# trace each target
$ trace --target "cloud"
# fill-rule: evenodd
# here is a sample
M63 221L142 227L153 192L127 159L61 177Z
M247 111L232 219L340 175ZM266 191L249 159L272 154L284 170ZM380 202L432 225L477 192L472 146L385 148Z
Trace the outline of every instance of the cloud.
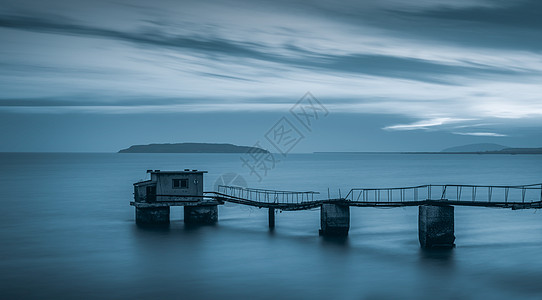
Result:
M537 0L520 0L522 1L505 2L501 2L501 5L489 6L457 7L448 7L444 6L428 8L422 11L415 13L417 15L440 20L448 20L463 21L481 24L489 24L494 25L500 28L507 26L511 26L531 30L542 29L542 20L539 14L542 9L542 3Z
M0 107L0 111L12 113L37 114L67 114L80 113L103 114L123 114L167 114L190 113L211 113L215 112L226 113L251 112L286 112L293 106L289 103L212 103L198 104L194 103L186 104L170 104L166 105L154 105L150 104L144 105L115 105L111 104L103 105L72 105L28 106L4 106Z
M473 136L477 136L494 137L504 137L509 135L504 134L489 132L453 132L453 134L462 135Z
M436 119L423 120L419 121L409 124L401 124L384 127L383 129L388 130L395 130L399 131L412 130L425 130L444 125L456 123L467 121L470 119L464 119L442 118L434 118Z
M5 15L0 17L0 27L40 32L110 39L150 47L185 50L194 53L206 53L214 55L214 59L236 58L257 60L284 65L290 68L308 68L319 72L352 73L380 76L447 84L455 84L447 77L467 74L477 77L490 75L502 75L532 74L533 71L507 68L483 63L473 63L467 64L457 61L453 63L421 58L373 53L331 54L323 52L317 52L286 44L282 49L271 49L252 41L236 41L214 36L194 36L174 34L162 31L158 28L148 28L131 32L82 24L68 18L44 16ZM215 76L228 77L224 75L208 72L209 76ZM228 76L234 80L240 77Z
M518 120L523 119L536 120L542 117L541 91L542 63L537 45L541 43L528 24L524 26L500 25L488 19L479 22L484 26L472 26L469 19L457 15L477 11L506 13L505 8L517 9L522 5L499 1L457 1L432 0L409 2L392 0L378 1L315 1L310 4L295 1L244 3L225 1L196 2L151 6L143 2L114 9L112 2L96 2L104 7L92 13L73 5L70 9L51 8L57 14L51 15L36 7L31 14L21 9L0 14L0 30L6 55L0 58L0 110L15 112L35 112L134 113L262 111L287 110L305 91L311 91L324 102L331 112L366 114L390 114L413 120L410 124L388 125L385 130L453 130L450 125L472 127L470 119L488 125L488 119ZM496 131L489 125L480 130Z
M249 45L225 40L218 38L200 38L168 34L163 32L155 31L139 31L135 32L123 31L80 24L73 20L62 17L55 17L16 15L4 15L0 17L0 27L41 32L93 37L113 39L143 45L150 45L162 47L168 47L188 49L199 51L221 53L229 55L265 59L265 54L252 49L256 45Z

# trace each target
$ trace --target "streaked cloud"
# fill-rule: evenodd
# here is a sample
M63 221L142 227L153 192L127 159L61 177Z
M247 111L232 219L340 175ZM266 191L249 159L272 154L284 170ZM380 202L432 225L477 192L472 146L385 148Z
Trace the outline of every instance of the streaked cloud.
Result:
M100 1L90 4L83 1L42 3L30 1L12 2L0 9L0 34L4 43L0 55L0 110L12 113L24 112L43 113L112 113L116 114L190 112L283 111L308 90L321 99L332 112L402 116L413 122L384 126L390 131L431 130L453 130L452 126L467 128L499 119L498 124L515 124L512 120L526 120L537 124L542 117L542 88L539 83L542 78L542 43L538 36L542 24L536 14L540 7L536 1L457 1L431 0L408 2L394 0L337 2L318 0L308 4L302 1L183 1L179 2L159 1L153 6L144 1ZM479 136L496 136L489 124L481 132L456 133Z
M453 134L461 135L476 136L495 137L504 137L508 135L504 134L503 134L491 132L453 132Z
M424 120L416 122L409 124L401 124L384 127L385 130L425 130L433 128L439 126L451 124L458 123L471 120L467 119L463 119L443 118L436 118L434 119Z

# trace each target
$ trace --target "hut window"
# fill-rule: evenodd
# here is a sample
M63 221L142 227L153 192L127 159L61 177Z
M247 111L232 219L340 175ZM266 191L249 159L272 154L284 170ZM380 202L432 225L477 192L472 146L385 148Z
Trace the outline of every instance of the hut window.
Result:
M173 188L188 188L188 179L173 179Z

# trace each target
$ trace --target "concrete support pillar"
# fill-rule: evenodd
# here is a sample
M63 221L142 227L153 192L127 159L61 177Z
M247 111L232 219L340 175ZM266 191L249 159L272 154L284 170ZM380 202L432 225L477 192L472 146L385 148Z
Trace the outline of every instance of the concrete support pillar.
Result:
M350 224L350 210L348 205L324 203L321 207L321 225L320 234L325 235L344 236L348 235L349 228Z
M272 231L275 227L275 209L273 208L269 208L268 223L269 221L269 227Z
M202 205L200 206L184 206L184 220L185 224L190 225L210 225L215 224L218 220L218 205Z
M445 247L453 247L455 239L454 232L454 206L449 206L421 205L419 208L419 220L418 224L419 234L419 241L422 248Z
M136 223L141 225L148 224L169 224L170 218L170 207L166 206L164 207L156 207L136 208Z

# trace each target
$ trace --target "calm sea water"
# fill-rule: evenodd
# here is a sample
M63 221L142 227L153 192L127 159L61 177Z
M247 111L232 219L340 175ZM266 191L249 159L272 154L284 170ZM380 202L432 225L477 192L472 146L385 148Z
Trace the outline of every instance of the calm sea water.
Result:
M526 184L542 182L542 156L526 155L413 155L387 154L294 154L283 160L259 182L255 176L250 176L236 154L0 154L1 213L0 218L0 297L4 299L25 298L83 298L132 299L136 298L219 299L542 299L542 211L457 207L455 212L457 247L450 251L421 251L417 239L417 208L351 208L351 230L347 240L329 240L318 236L319 210L278 213L276 230L271 234L267 229L267 210L227 204L219 208L219 222L216 226L184 229L182 208L173 208L170 228L161 230L137 228L134 221L134 208L129 205L133 191L132 183L144 178L146 169L177 170L186 168L210 171L205 178L205 190L213 190L213 183L222 173L237 172L244 176L251 187L291 190L316 190L325 198L329 187L332 198L354 187L396 186L426 184Z

